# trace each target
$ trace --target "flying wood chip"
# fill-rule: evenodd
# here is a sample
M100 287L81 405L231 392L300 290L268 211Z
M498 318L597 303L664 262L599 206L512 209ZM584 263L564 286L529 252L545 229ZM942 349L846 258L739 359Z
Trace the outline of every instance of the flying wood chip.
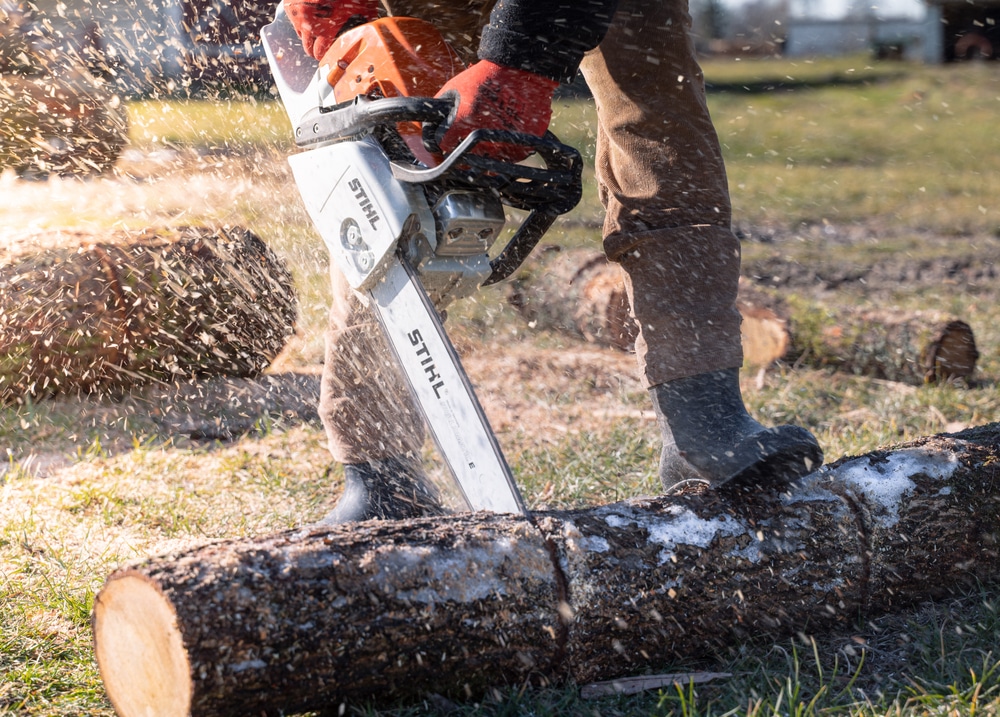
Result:
M15 256L0 266L0 404L61 393L120 393L137 384L214 375L246 377L259 375L279 353L294 330L297 304L290 272L261 239L245 229L178 228L100 236L72 233L70 244ZM52 246L43 236L36 243Z

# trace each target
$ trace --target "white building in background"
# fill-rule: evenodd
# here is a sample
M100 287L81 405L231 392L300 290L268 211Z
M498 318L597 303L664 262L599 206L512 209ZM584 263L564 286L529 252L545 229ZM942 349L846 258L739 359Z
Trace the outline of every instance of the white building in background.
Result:
M991 60L1000 59L1000 0L926 0L922 17L882 17L874 13L869 17L846 19L833 19L805 14L812 5L808 2L788 22L784 51L786 55L796 57L872 52L876 57L891 57L935 63L978 59Z
M926 18L917 20L908 18L888 19L879 18L830 20L824 19L794 18L788 20L784 54L791 57L824 56L872 52L876 57L935 62L939 62L942 51L942 40L940 26L928 13Z

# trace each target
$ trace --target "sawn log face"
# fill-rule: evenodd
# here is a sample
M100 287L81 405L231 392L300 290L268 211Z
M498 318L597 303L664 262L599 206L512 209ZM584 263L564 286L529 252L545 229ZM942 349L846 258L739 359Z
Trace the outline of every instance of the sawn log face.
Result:
M813 474L781 495L721 492L634 500L581 511L536 513L531 519L482 513L416 521L359 524L351 528L217 543L180 555L151 559L114 574L108 582L141 578L169 600L191 669L192 715L269 713L335 706L343 700L385 703L431 693L476 694L489 685L517 684L536 678L557 682L608 679L669 667L669 662L709 656L730 642L846 627L860 614L878 615L973 582L1000 578L997 535L1000 506L1000 423L950 436L934 437L841 462ZM94 620L97 647L114 645L115 631L106 627L103 615L128 614L129 604L108 605L104 593L97 597ZM102 675L122 667L100 659Z

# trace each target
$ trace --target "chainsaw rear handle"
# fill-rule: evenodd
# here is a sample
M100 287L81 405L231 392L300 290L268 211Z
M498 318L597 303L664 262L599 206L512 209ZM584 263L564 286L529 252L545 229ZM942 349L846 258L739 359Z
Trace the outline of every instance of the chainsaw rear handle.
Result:
M549 131L542 137L512 131L479 129L472 132L435 167L425 168L397 161L390 164L393 177L402 182L416 184L438 183L494 191L505 204L530 213L505 247L491 262L492 273L482 285L490 285L508 278L523 262L558 216L574 208L582 196L582 158L576 149L562 143ZM349 102L310 114L295 128L296 144L304 146L356 136L380 126L395 132L395 124L402 122L421 122L439 126L448 121L454 111L454 98L393 97L372 99L360 95ZM534 151L544 162L544 168L502 161L472 153L476 146L487 143L517 145ZM439 148L431 146L430 151L438 152Z

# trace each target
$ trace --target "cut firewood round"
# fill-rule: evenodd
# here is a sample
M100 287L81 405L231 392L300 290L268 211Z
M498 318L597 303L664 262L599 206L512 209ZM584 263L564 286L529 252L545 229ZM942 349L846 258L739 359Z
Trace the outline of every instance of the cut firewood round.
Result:
M189 662L175 613L168 599L150 582L140 574L126 572L109 581L96 601L92 623L96 658L107 694L118 715L142 715L146 717L184 717L189 714L192 694Z
M765 368L785 356L789 348L790 340L786 321L769 309L751 306L740 305L739 309L742 317L741 336L745 362L751 366Z
M980 354L977 349L973 331L965 321L954 320L947 323L941 330L937 338L928 345L924 354L925 381L931 383L956 379L968 380L973 373Z
M151 230L140 233L70 234L70 244L55 246L43 237L36 242L48 249L18 254L0 265L0 403L65 393L120 393L137 384L218 375L246 377L259 375L278 354L294 331L297 303L290 272L261 239L245 229L184 228Z
M608 261L603 253L587 249L561 250L557 247L546 247L539 254L539 260L529 265L528 270L512 284L508 296L509 303L537 328L564 332L597 344L628 351L632 351L639 328L632 317L623 273L619 265Z

